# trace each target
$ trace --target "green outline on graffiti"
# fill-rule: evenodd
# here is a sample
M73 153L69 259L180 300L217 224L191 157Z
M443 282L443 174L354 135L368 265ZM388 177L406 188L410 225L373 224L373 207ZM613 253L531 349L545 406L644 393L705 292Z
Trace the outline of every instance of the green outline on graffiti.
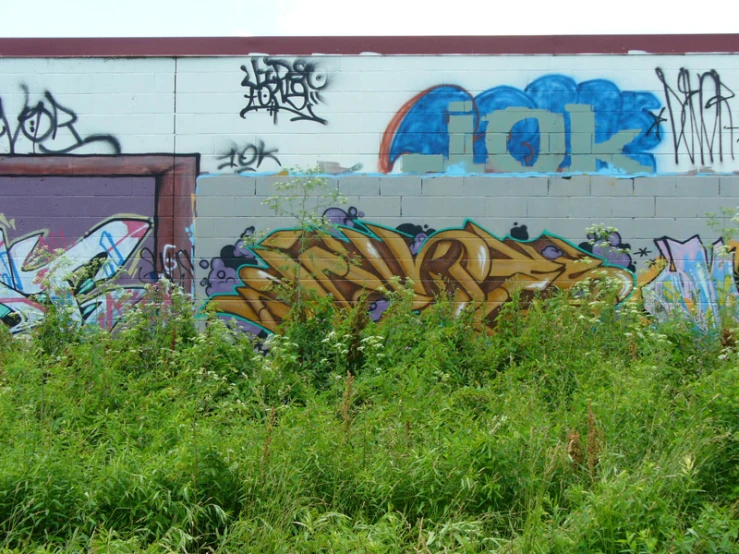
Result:
M622 266L609 262L605 257L597 255L582 248L571 241L555 233L551 233L546 230L542 231L537 237L524 240L517 239L508 234L501 237L491 232L471 218L465 218L460 226L436 230L426 238L421 248L414 258L420 255L423 249L430 239L440 233L458 230L463 230L466 225L470 223L482 229L497 240L502 241L509 239L520 244L529 244L546 237L557 239L566 243L584 255L602 261L601 267L612 267L628 272L632 280L632 288L628 295L618 304L621 305L631 297L637 287L637 279L634 272ZM344 233L345 228L375 240L382 241L382 239L365 226L368 225L387 230L409 239L414 239L412 235L386 225L360 219L355 219L356 227L339 224L332 225L331 228L340 231L341 235L337 236L325 228L312 225L305 228L306 232L316 231L326 233L336 239L348 243L352 241ZM259 250L266 250L262 243L270 237L280 232L301 231L301 227L286 227L272 230L253 246L247 248L255 257L258 264L243 264L237 268L237 272L244 266L260 269L269 269L270 267L259 254ZM228 296L238 296L236 288L244 285L242 280L239 284L234 284L230 292L220 292L210 295L203 303L198 315L200 319L204 318L207 307L213 298ZM215 311L215 315L231 318L248 323L263 330L267 333L272 333L258 323L233 314Z

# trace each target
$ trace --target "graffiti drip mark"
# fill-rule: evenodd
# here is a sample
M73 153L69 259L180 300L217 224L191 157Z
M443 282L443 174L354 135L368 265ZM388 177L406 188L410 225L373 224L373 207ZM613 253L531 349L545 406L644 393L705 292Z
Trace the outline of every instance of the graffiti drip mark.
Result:
M75 125L78 119L75 112L59 104L50 92L45 92L44 99L32 106L29 103L29 90L24 84L22 88L25 94L25 105L17 117L17 122L14 127L3 107L2 97L0 100L0 138L6 142L6 152L12 155L24 153L58 154L71 153L89 144L104 145L113 154L117 155L121 153L120 143L115 137L105 134L94 134L84 137L76 130ZM23 147L24 142L30 143L27 147Z
M265 159L271 159L281 167L281 163L275 154L278 152L278 148L266 149L263 141L259 140L254 144L248 144L243 147L232 145L229 151L216 159L221 160L227 160L218 165L218 170L229 168L233 169L234 173L238 173L250 171L255 171L261 166Z
M251 59L251 74L246 65L240 66L246 75L240 84L249 90L244 96L248 101L247 105L239 114L244 119L247 113L264 111L271 114L276 125L279 112L283 111L294 115L290 121L304 120L317 122L325 125L328 121L314 114L313 107L324 101L321 92L328 84L328 75L315 64L298 58L291 63L285 60L264 57Z
M79 323L95 322L110 329L117 321L124 303L135 303L143 293L143 287L121 287L114 283L152 228L152 223L146 218L112 219L95 227L73 245L58 252L50 252L44 240L47 233L40 231L10 243L6 241L5 229L0 228L0 318L15 334L35 327L42 321L49 302L62 306L74 306L73 317ZM61 295L56 291L64 291Z
M510 301L515 291L520 291L524 302L552 288L567 289L586 278L600 279L606 275L620 283L619 299L624 299L634 287L634 275L626 269L612 266L607 262L554 235L544 234L530 241L519 241L508 237L501 239L468 220L463 226L433 233L418 246L418 238L398 230L355 220L352 227L341 225L335 228L338 234L312 229L307 239L300 228L272 232L250 250L250 260L229 273L228 290L210 296L208 303L222 316L235 318L251 328L273 332L290 311L291 306L281 300L278 285L299 282L304 287L320 296L330 296L341 307L352 307L364 294L379 313L371 313L372 319L378 319L387 305L384 291L404 288L403 281L410 280L414 295L413 308L419 310L427 309L444 290L451 295L457 313L470 304L481 305L486 323L491 325L504 303Z
M657 67L655 71L659 80L663 85L672 132L675 155L675 162L679 163L680 154L684 152L693 165L699 157L701 164L705 164L706 156L712 163L717 156L719 161L723 162L725 151L724 140L728 143L727 155L734 159L733 142L734 131L733 122L729 101L735 97L735 93L723 83L719 74L716 70L695 74L696 80L692 79L690 71L684 68L680 68L673 87L669 84L663 70Z

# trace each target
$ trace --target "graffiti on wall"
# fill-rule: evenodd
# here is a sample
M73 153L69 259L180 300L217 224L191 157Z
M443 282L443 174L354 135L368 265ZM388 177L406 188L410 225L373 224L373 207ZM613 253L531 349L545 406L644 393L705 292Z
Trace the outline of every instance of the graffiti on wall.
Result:
M72 164L67 156L0 156L0 197L4 198L0 220L0 320L16 334L38 326L51 304L65 307L78 323L96 323L110 329L118 321L124 308L139 301L146 285L164 277L192 291L193 203L198 157L189 155L167 156L76 156Z
M569 288L587 279L613 278L621 285L618 300L641 301L646 312L659 319L676 314L688 315L703 329L719 326L726 317L739 317L739 260L735 254L739 241L733 241L725 248L721 240L705 245L698 235L683 241L668 237L654 239L654 250L644 246L633 252L617 230L601 236L588 235L588 240L577 245L546 231L531 239L526 225L515 221L507 236L500 238L468 219L461 227L441 230L409 222L390 228L367 221L359 207L327 208L322 215L330 225L323 230L313 229L302 243L300 229L278 230L258 240L253 226L247 228L237 240L224 246L218 256L198 262L208 273L199 283L208 299L207 304L223 317L234 321L243 329L260 336L275 330L290 311L290 305L280 299L277 285L296 282L322 296L331 296L339 306L349 307L367 293L369 315L377 322L389 305L385 291L398 290L407 279L412 285L415 310L421 311L430 306L442 291L450 294L458 311L471 303L482 304L487 323L491 326L504 303L512 299L513 290L520 291L524 302L537 293ZM637 273L634 256L646 260L647 271Z
M627 298L634 285L633 274L626 269L612 265L557 236L545 233L532 240L520 241L509 236L501 239L469 220L460 227L440 231L405 223L403 230L393 229L363 221L347 212L342 215L337 212L331 215L342 222L330 231L312 230L307 240L301 241L301 229L276 230L248 249L243 242L227 248L230 259L219 258L210 262L211 274L203 283L210 303L221 316L236 318L251 332L274 331L290 310L290 306L279 299L275 284L299 281L301 285L322 296L331 295L339 306L350 306L368 292L371 318L378 320L389 304L382 291L403 288L402 281L410 280L414 294L413 309L424 310L443 291L449 291L458 311L472 303L483 303L485 318L490 325L505 302L510 301L514 291L520 290L524 299L552 288L566 289L589 277L597 279L606 275L620 282L619 299Z
M735 93L724 83L716 70L692 73L684 68L679 69L671 85L664 71L659 67L655 69L657 77L663 86L675 154L675 162L679 163L680 154L687 155L692 165L699 160L701 165L716 160L723 162L725 157L734 160L734 133L733 118L729 101L735 97Z
M148 247L142 248L140 254L141 262L137 271L137 278L143 282L153 282L161 279L165 279L173 282L184 288L188 287L187 283L192 282L194 269L191 255L187 250L180 248L173 244L164 244L158 256Z
M250 143L242 146L232 144L227 152L220 154L217 159L221 162L218 166L218 170L228 169L236 173L257 171L265 160L273 160L278 166L282 165L277 155L278 148L266 148L263 140L257 140L254 144Z
M343 166L340 163L331 161L326 161L318 160L317 166L320 173L331 174L335 175L356 172L360 171L363 167L363 163L357 163L349 167Z
M630 244L624 243L620 234L616 229L610 232L597 234L592 232L587 234L587 241L581 242L578 246L585 251L605 260L612 265L619 266L635 272L635 263L630 255L631 248ZM527 225L515 222L509 233L510 236L518 240L525 241L529 239L529 235Z
M152 222L146 218L129 217L124 219L114 219L101 223L68 248L51 248L46 240L49 230L40 230L27 236L9 240L9 228L0 225L0 319L14 333L26 331L41 323L49 301L71 309L70 314L79 323L95 322L109 328L120 315L123 302L135 302L143 292L142 287L120 286L115 281L125 269L130 267L134 254L152 228Z
M631 248L630 244L623 242L621 235L618 231L612 231L605 237L599 237L592 233L587 234L588 241L578 244L581 248L605 260L614 265L626 268L633 272L636 271L635 264L630 254Z
M623 91L611 81L601 79L579 82L563 75L553 74L537 78L523 90L509 86L492 87L475 96L461 87L450 85L435 86L413 97L393 117L383 136L380 148L379 169L387 174L400 159L403 172L417 173L459 171L470 173L498 172L507 173L532 172L593 172L602 170L625 173L656 172L656 159L651 152L661 141L659 110L662 104L653 93L644 91Z
M739 314L739 296L736 279L739 269L739 261L736 257L737 242L733 241L725 247L722 240L715 241L707 248L699 236L695 235L684 241L666 237L653 240L660 255L652 262L650 270L640 277L640 287L646 310L656 317L665 317L678 313L689 315L704 329L719 326L725 317L736 318Z
M245 65L240 66L245 75L240 85L249 89L245 96L248 104L241 110L240 115L244 119L249 112L265 112L273 116L273 123L277 124L279 112L286 112L292 115L290 121L314 121L325 125L328 121L314 113L314 107L323 102L322 92L329 83L328 75L317 64L300 59L290 62L286 60L267 57L251 59L251 70Z
M244 231L239 239L233 244L227 244L221 250L219 256L210 260L204 259L199 262L200 267L209 271L208 277L201 280L200 286L205 287L205 292L207 296L219 293L226 293L232 291L237 282L239 268L244 265L258 265L257 259L250 247L251 241L255 231L255 227L251 226Z
M36 104L31 104L28 87L21 85L25 95L25 102L18 114L7 113L0 97L0 153L17 154L39 153L44 154L59 154L75 152L87 145L93 145L98 149L102 148L104 153L120 154L121 150L119 142L115 137L105 134L94 134L83 137L77 130L75 125L78 119L74 111L61 105L50 92L46 91L43 96Z

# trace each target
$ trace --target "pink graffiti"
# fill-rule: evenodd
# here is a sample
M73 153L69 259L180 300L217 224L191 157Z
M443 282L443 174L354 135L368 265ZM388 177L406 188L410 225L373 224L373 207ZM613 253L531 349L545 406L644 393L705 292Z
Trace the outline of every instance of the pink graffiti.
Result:
M73 317L78 323L99 322L110 328L120 316L124 303L137 302L144 290L140 287L119 287L114 282L127 267L152 227L150 219L132 218L108 220L95 227L71 246L51 250L48 232L40 231L11 242L6 241L5 230L0 226L0 318L15 334L32 328L41 322L46 312L44 302L49 301L59 306L74 307Z

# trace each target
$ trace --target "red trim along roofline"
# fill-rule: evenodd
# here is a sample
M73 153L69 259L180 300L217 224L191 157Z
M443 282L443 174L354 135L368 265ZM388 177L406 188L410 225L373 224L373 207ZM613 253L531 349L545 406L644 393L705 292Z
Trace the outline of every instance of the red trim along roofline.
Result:
M633 52L657 54L712 53L739 53L739 34L711 34L673 35L580 35L558 36L389 36L279 37L203 37L133 38L0 38L0 58L147 57L243 56L253 54L307 56L315 54L334 55L355 55L366 53L385 55L436 55L451 54L474 55L533 54L626 54Z

